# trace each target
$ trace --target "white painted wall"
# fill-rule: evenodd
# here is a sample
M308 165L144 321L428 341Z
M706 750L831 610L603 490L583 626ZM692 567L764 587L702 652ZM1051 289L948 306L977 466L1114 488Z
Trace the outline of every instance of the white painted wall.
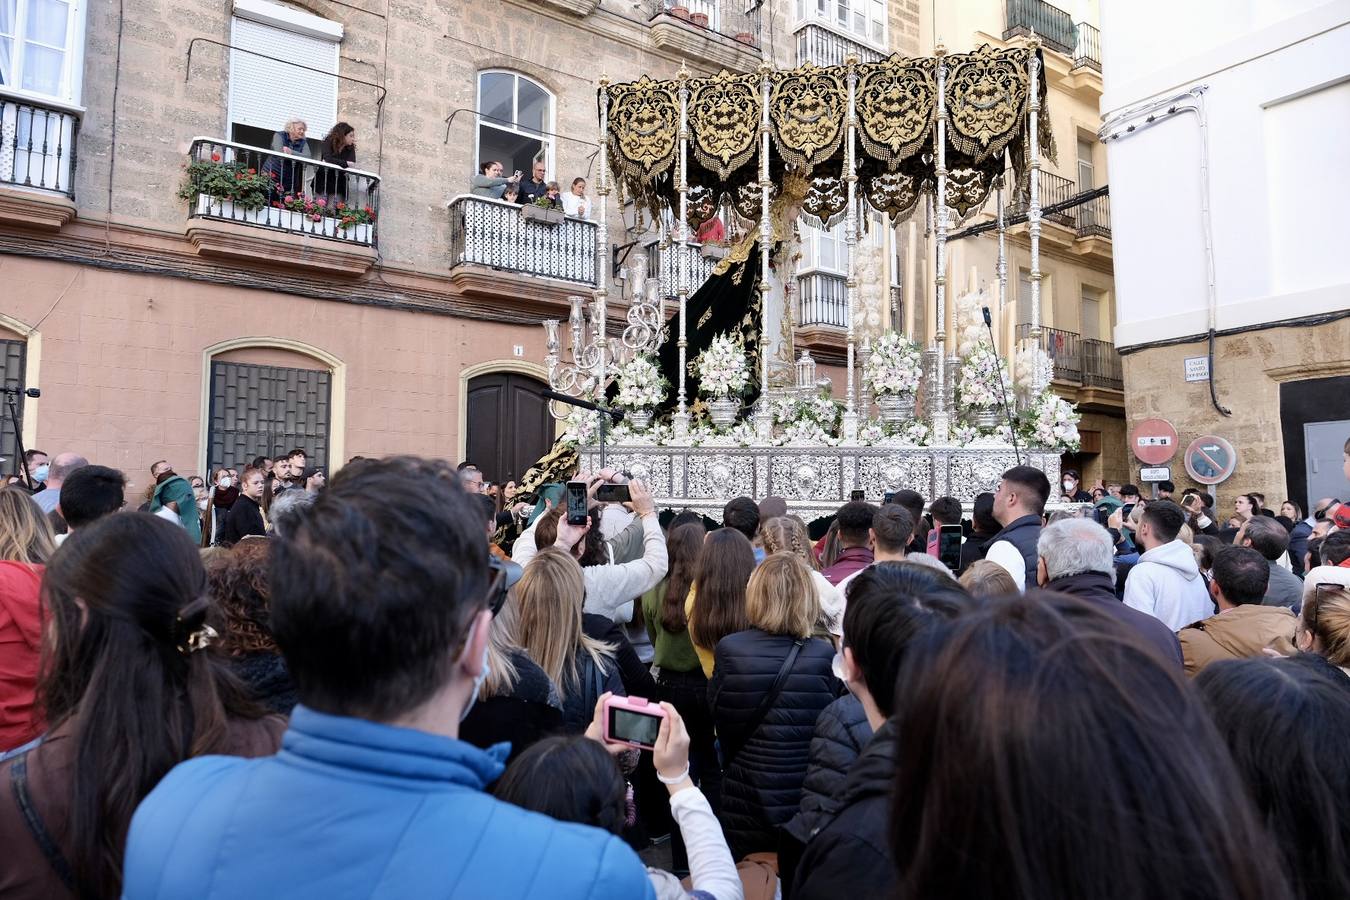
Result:
M1101 0L1105 91L1101 106L1110 130L1119 111L1202 84L1208 125L1209 171L1218 330L1350 309L1350 231L1343 219L1350 210L1350 1L1284 0ZM1116 344L1125 346L1203 334L1208 330L1205 237L1201 213L1200 130L1195 115L1180 115L1108 143L1117 310Z

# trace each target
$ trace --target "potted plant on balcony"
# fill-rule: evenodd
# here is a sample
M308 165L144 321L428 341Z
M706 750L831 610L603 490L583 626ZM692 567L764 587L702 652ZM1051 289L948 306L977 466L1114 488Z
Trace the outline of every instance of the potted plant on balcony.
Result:
M223 161L220 153L214 152L207 158L195 160L185 166L184 177L177 194L179 198L195 204L196 214L240 221L258 222L258 211L265 207L274 184L271 177L236 161Z
M654 360L649 355L639 355L620 367L617 377L617 393L613 405L625 410L628 423L637 431L645 431L650 427L653 415L652 410L664 400L669 387L668 381L664 378Z
M892 330L882 335L873 346L864 368L864 380L875 396L881 420L885 425L897 425L913 417L917 392L922 372L921 352L919 346Z
M298 192L284 195L272 205L277 221L269 223L287 230L345 239L358 243L368 244L372 242L372 228L375 218L373 208L349 206L342 201L332 202L323 197L311 197Z
M755 42L755 38L752 32L738 32L735 36L735 40L748 46L754 46Z
M749 377L745 349L724 332L714 337L707 348L694 361L695 373L700 381L699 392L710 398L708 404L711 421L715 427L724 428L733 424L740 407L739 397L748 385Z
M689 21L697 27L706 28L709 26L709 17L707 13L699 12L691 12L689 15Z
M688 8L676 0L676 2L672 2L667 11L672 17L686 21L690 19L690 12Z
M521 207L522 217L528 221L532 220L544 224L554 226L562 224L566 218L563 211L555 205L555 201L545 196L537 198L532 204L526 204Z

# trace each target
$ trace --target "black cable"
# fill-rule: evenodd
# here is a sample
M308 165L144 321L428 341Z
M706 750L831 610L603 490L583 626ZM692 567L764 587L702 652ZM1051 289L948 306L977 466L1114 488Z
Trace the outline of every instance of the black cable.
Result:
M1104 185L1078 194L1064 201L1041 207L1042 216L1064 211L1081 205L1093 199L1109 195L1109 186ZM987 232L997 230L999 224L995 221L972 226L948 236L948 242L978 235ZM1020 213L1009 217L1005 215L1004 224L1005 229L1014 225L1026 222L1028 218L1027 213Z
M1011 439L1014 447L1016 461L1018 466L1022 465L1015 424L1008 405L1006 389L1001 375L1002 365L1000 364L995 367L1000 389L1000 398L1010 430ZM983 317L991 340L991 344L997 354L997 344L992 328L990 311L987 306L982 308Z
M1212 404L1219 413L1227 417L1232 415L1231 411L1219 403L1217 398L1214 367L1215 353L1216 333L1214 328L1210 328L1208 335L1208 354L1209 390Z
M110 234L113 206L114 178L117 147L117 101L119 92L121 68L120 64L122 52L124 27L124 0L118 0L118 22L110 119L110 139L107 196L107 209L104 232L104 255L111 253L111 239Z

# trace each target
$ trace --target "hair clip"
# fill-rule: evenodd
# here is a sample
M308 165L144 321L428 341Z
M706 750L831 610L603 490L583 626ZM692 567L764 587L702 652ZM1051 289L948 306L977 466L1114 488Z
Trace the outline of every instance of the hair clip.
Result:
M179 649L187 655L207 647L219 636L217 631L209 625L203 625L188 635L185 645Z

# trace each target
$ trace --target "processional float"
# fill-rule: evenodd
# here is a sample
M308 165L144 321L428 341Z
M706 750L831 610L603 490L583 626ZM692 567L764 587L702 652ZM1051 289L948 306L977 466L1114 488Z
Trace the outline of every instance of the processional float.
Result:
M610 336L607 281L602 275L591 298L572 296L568 325L571 361L565 363L558 320L546 321L549 382L558 391L601 400L624 366L674 340L679 352L669 424L649 425L648 410L638 410L615 433L608 460L644 479L663 506L717 513L730 497L779 495L806 518L830 513L857 488L875 502L887 491L912 487L927 497L952 495L968 503L1018 460L1007 429L981 431L956 421L952 381L960 362L952 351L947 313L947 247L951 213L966 219L995 195L999 228L997 278L1000 309L1006 296L1004 190L1015 191L1026 203L1030 254L1031 321L1026 343L1040 347L1041 156L1052 153L1041 54L1034 39L1026 46L999 50L988 45L968 53L912 58L895 55L877 62L777 70L765 63L754 73L693 78L683 69L674 81L600 82L597 272L609 271L608 198L613 191L651 215L664 245L679 249L674 310L657 284L644 284L645 260L638 261L622 335ZM845 225L845 370L837 432L801 440L776 437L774 411L817 390L808 353L796 360L794 384L771 384L769 301L775 200L820 226ZM864 206L898 224L927 201L934 213L934 334L923 351L922 404L913 414L917 429L869 426L869 394L859 392L858 363L872 348L857 341L859 230ZM743 348L757 359L758 397L748 419L721 429L694 422L689 394L688 305L691 294L690 197L728 210L760 239L758 347ZM1058 483L1060 447L1045 439L1020 455ZM554 408L556 417L572 416L583 470L597 464L593 435L574 410ZM1048 394L1049 368L1038 358L1030 367L1029 404ZM668 312L677 313L679 329L667 336Z

